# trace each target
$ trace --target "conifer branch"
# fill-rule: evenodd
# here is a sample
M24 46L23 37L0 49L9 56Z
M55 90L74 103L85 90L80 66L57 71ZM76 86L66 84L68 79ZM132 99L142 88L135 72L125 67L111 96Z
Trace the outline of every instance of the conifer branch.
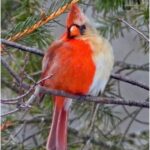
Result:
M148 42L150 42L149 38L140 31L134 27L122 18L118 18L118 20L122 22L128 26L133 30L139 34L141 36Z
M82 102L91 102L99 104L108 104L123 105L137 107L145 108L149 108L149 103L147 102L143 102L136 100L125 100L120 98L106 97L93 96L85 95L77 95L73 94L58 90L48 89L39 85L36 86L35 91L31 96L28 101L24 103L19 106L14 110L11 111L3 114L0 116L3 117L9 115L16 112L20 110L26 110L30 108L33 103L38 97L38 96L40 93L53 95L57 96L61 96L69 98L74 99L77 101ZM8 101L12 101L9 99L4 99L6 100L1 100L1 102ZM23 97L24 97L25 94L22 96L20 96L20 99ZM16 99L17 101L19 98L18 96ZM31 89L27 92L28 93L29 93ZM15 98L13 98L14 101ZM38 83L40 83L39 81Z
M19 40L24 37L30 34L36 30L40 27L46 24L50 21L54 19L62 14L68 9L70 8L72 4L76 3L80 0L72 0L71 2L61 7L57 10L48 16L46 18L45 16L40 19L40 20L30 27L27 27L24 31L20 32L19 32L16 34L8 38L9 41L15 41Z
M16 48L20 50L32 53L40 56L44 56L44 53L42 52L43 51L36 48L33 48L25 46L21 44L7 40L3 39L1 39L2 44L4 44L8 46Z

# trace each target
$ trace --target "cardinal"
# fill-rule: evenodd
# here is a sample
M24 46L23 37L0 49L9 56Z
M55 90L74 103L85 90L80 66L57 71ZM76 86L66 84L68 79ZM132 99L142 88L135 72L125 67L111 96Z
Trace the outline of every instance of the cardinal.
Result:
M41 79L45 78L52 75L52 77L45 80L40 85L50 89L60 90L74 94L84 95L88 95L97 96L100 92L102 93L108 81L114 62L113 51L111 46L109 42L101 36L100 36L96 30L91 24L89 20L75 3L71 8L66 20L66 27L65 32L61 35L59 39L53 42L46 53L43 59L42 66L42 72ZM71 99L59 96L54 96L54 109L51 127L46 146L47 150L67 150L67 129L69 108L71 104Z

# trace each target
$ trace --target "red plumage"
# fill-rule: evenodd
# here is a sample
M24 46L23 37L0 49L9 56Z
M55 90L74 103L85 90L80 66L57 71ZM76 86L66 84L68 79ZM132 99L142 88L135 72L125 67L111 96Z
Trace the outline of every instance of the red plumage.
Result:
M42 73L41 77L42 79L51 75L52 77L43 81L41 85L51 89L61 90L75 94L89 94L96 95L103 90L108 80L113 64L113 60L112 49L109 43L104 39L97 34L95 29L90 25L88 20L86 17L78 7L77 5L73 5L68 16L67 21L66 28L67 26L66 32L62 35L60 39L54 42L50 47L44 57L42 64ZM70 101L63 97L56 96L54 99L54 112L49 136L47 142L47 150L67 150L67 124Z

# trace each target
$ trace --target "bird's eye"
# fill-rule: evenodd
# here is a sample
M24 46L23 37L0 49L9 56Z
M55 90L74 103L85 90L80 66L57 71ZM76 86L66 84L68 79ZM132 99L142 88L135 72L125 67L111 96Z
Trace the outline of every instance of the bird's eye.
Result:
M85 31L86 27L87 26L84 25L80 26L80 31L81 35L83 35Z
M83 24L80 28L83 30L87 29L86 28L85 24L84 26Z

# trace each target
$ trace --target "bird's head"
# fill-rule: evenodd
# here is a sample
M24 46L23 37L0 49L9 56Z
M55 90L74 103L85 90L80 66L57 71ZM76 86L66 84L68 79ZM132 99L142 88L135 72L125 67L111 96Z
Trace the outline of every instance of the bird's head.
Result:
M67 26L68 37L71 38L78 37L86 34L87 32L88 31L92 29L88 19L85 15L79 8L76 4L73 4L67 18L66 26Z

